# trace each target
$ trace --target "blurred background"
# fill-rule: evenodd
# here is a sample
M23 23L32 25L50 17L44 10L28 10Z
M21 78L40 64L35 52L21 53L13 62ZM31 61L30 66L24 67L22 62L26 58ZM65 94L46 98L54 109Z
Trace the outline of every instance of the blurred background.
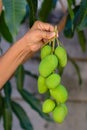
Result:
M41 20L45 22L48 22L54 25L57 25L59 32L59 38L63 45L66 49L69 56L68 63L63 71L62 78L62 83L67 89L69 94L69 98L67 102L68 110L69 110L68 115L64 122L61 124L54 123L49 121L51 117L48 117L42 113L40 108L43 101L47 95L41 95L38 93L37 86L38 68L40 61L40 51L38 52L30 59L23 65L21 65L15 73L13 77L7 82L4 88L0 93L0 130L16 130L14 129L20 130L24 129L29 130L54 130L52 129L59 130L87 130L87 35L87 28L86 30L87 24L87 0L82 1L80 0L23 0L19 1L15 0L0 0L0 51L1 55L17 40L21 38L29 29L37 19ZM8 110L9 115L5 118L6 111L4 110ZM12 106L11 101L17 102ZM23 115L23 109L25 110L26 114ZM39 105L37 105L37 98L39 101ZM3 100L7 98L9 100ZM5 104L8 104L6 108ZM20 105L21 106L17 106L17 104ZM15 19L11 18L14 17ZM29 118L30 120L26 119Z

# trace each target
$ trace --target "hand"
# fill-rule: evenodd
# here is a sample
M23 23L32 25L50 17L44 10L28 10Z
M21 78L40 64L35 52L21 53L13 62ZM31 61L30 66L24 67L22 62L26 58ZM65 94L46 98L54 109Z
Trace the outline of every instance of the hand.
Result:
M54 31L54 27L51 25L47 23L39 22L41 21L36 21L32 27L29 31L29 32L26 33L24 37L27 45L28 45L30 50L32 51L30 52L35 52L41 48L43 44L52 38L56 35Z

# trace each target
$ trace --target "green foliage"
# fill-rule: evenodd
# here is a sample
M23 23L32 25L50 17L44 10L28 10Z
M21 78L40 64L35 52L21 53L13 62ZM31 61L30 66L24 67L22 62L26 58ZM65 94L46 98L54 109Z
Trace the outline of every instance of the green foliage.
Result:
M85 36L84 31L77 31L79 42L82 49L82 51L84 51L85 53L86 49L86 40Z
M68 56L68 60L72 63L76 70L78 76L79 84L82 84L82 77L81 76L79 67L75 61Z
M38 112L40 116L49 121L53 121L52 120L49 116L44 114L42 111L41 107L41 103L40 100L39 100L33 96L34 95L30 93L25 90L21 91L21 94L23 98L32 108L33 109Z
M22 20L25 15L26 11L25 9L26 5L26 1L24 0L3 0L3 2L5 9L5 20L6 24L8 27L11 34L13 38L14 41L15 39L15 38L19 30L19 27L21 26L19 26Z
M3 110L4 104L3 103L3 99L1 95L0 93L0 120L3 114Z
M45 22L46 21L49 14L53 8L54 6L54 1L52 0L44 0L41 7L39 11L39 15L38 13L40 20L41 20Z
M30 10L29 19L30 23L29 21L30 25L30 28L33 24L37 19L37 10L38 0L27 0Z
M15 113L18 118L20 122L21 127L24 129L29 130L33 130L32 124L31 123L26 113L21 106L17 103L13 101L11 103L13 112Z
M23 65L20 65L17 70L16 79L17 84L17 88L20 92L23 88L24 84L24 79L25 75L24 74L24 69Z
M11 130L12 128L12 115L11 104L10 100L11 92L11 85L9 81L8 80L7 84L5 84L4 88L4 92L5 96L3 102L4 100L4 105L3 116L3 120L4 124L3 122L4 128L4 130Z
M2 35L8 42L12 43L13 39L12 41L12 36L10 32L9 31L8 27L5 21L4 15L4 11L3 11L0 17L0 35Z
M39 19L46 22L49 15L54 8L55 8L57 0L44 0L41 6L40 10L38 10L38 0L3 0L3 3L4 9L1 14L0 17L0 39L1 37L1 36L10 43L13 43L15 40L17 35L20 28L21 22L25 22L21 20L23 20L26 14L26 4L29 8L28 14L29 18L29 26L31 27L36 20ZM75 0L67 0L68 6L68 12L67 21L64 30L64 35L68 38L72 38L74 35L75 31L77 32L79 40L80 45L83 51L86 51L86 39L84 34L84 30L87 26L87 0L81 0L81 3L77 6ZM11 100L12 86L9 80L4 86L4 97L0 92L0 118L4 117L3 118L3 120L4 130L12 130L12 112L14 112L19 120L22 128L28 130L33 130L32 124L31 123L26 113L22 107L17 103ZM30 105L32 109L36 111L40 116L48 121L52 121L52 120L49 115L43 113L42 110L41 105L41 101L37 99L34 95L29 92L27 92L24 88L25 75L31 76L31 77L36 79L36 81L38 77L37 75L32 73L29 71L24 69L23 65L22 65L17 69L15 78L16 80L17 89L20 94L25 101ZM82 82L82 80L79 67L75 61L71 58L68 55L68 60L72 63L76 70L80 85ZM63 72L63 67L62 69L59 65L59 74L62 74ZM3 50L1 47L0 50ZM49 94L45 95L48 96L48 95Z

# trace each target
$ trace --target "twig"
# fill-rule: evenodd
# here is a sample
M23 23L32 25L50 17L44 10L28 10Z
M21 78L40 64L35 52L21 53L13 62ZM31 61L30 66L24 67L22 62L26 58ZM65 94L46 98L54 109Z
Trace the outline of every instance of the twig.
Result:
M60 32L64 29L66 22L67 18L67 14L65 14L60 21L57 26L58 32Z
M80 58L76 57L78 58L75 57L71 58L71 59L78 62L87 62L87 58Z

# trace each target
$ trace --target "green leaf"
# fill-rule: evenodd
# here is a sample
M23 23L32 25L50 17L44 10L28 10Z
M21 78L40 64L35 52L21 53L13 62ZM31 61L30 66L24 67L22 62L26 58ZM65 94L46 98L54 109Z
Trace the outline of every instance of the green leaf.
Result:
M11 103L13 112L15 113L18 118L20 122L21 127L26 130L33 130L32 124L31 123L26 113L22 107L17 103L13 101Z
M4 110L3 115L4 129L7 130L11 130L12 128L12 113L10 100L11 94L11 85L9 81L4 85L4 92L5 96L4 101Z
M52 0L44 0L38 14L40 19L40 20L45 21L46 21L49 14L53 8L54 6L54 1Z
M4 88L5 97L10 99L12 90L11 87L11 83L9 81L4 85L3 89Z
M86 27L87 29L87 17L85 17L82 21L78 27L79 32L80 31L85 29Z
M11 33L10 33L5 21L4 16L4 12L2 12L2 14L0 16L0 33L8 42L12 43L13 40L12 37Z
M41 117L49 121L52 121L51 117L47 114L44 114L42 111L42 107L40 101L36 98L35 98L33 94L30 93L25 90L22 90L24 91L20 91L22 92L20 93L23 98L31 107L33 109L38 112Z
M37 12L38 0L27 0L27 2L29 6L30 10L29 19L30 28L33 24L37 19Z
M78 77L79 83L81 86L82 82L82 78L80 72L80 70L78 66L74 60L68 56L69 61L72 63L76 70Z
M3 97L1 95L0 93L0 120L3 114L3 108L4 106L3 101Z
M38 79L38 75L34 74L29 71L25 70L25 74L33 78Z
M24 0L3 0L3 4L5 8L5 20L11 34L12 34L14 41L15 39L15 38L19 30L19 26L21 22L25 15L26 11L26 1Z
M74 13L72 7L72 0L67 0L69 13L70 15L71 20L73 21L74 17Z
M86 50L86 40L85 35L83 31L77 31L79 43L83 52L87 51Z
M24 75L25 77L24 73L24 69L23 65L20 65L17 70L16 83L17 81L17 88L20 92L23 88L24 84Z
M83 20L83 19L87 18L87 0L82 0L80 4L80 8L78 10L74 19L74 26L77 27L77 30L78 28L82 22Z
M4 130L12 130L12 112L10 104L10 100L8 100L5 96L4 101L4 106L3 110L4 108L3 116L3 120Z
M64 30L64 35L68 38L72 38L74 36L75 28L73 21L72 19L71 21L70 15L67 16L67 20ZM79 7L80 6L75 6L75 9L74 7L73 11L76 18L76 12L78 11Z
M68 38L72 38L74 36L74 32L73 23L70 17L70 15L67 16L67 20L64 30L64 35Z

